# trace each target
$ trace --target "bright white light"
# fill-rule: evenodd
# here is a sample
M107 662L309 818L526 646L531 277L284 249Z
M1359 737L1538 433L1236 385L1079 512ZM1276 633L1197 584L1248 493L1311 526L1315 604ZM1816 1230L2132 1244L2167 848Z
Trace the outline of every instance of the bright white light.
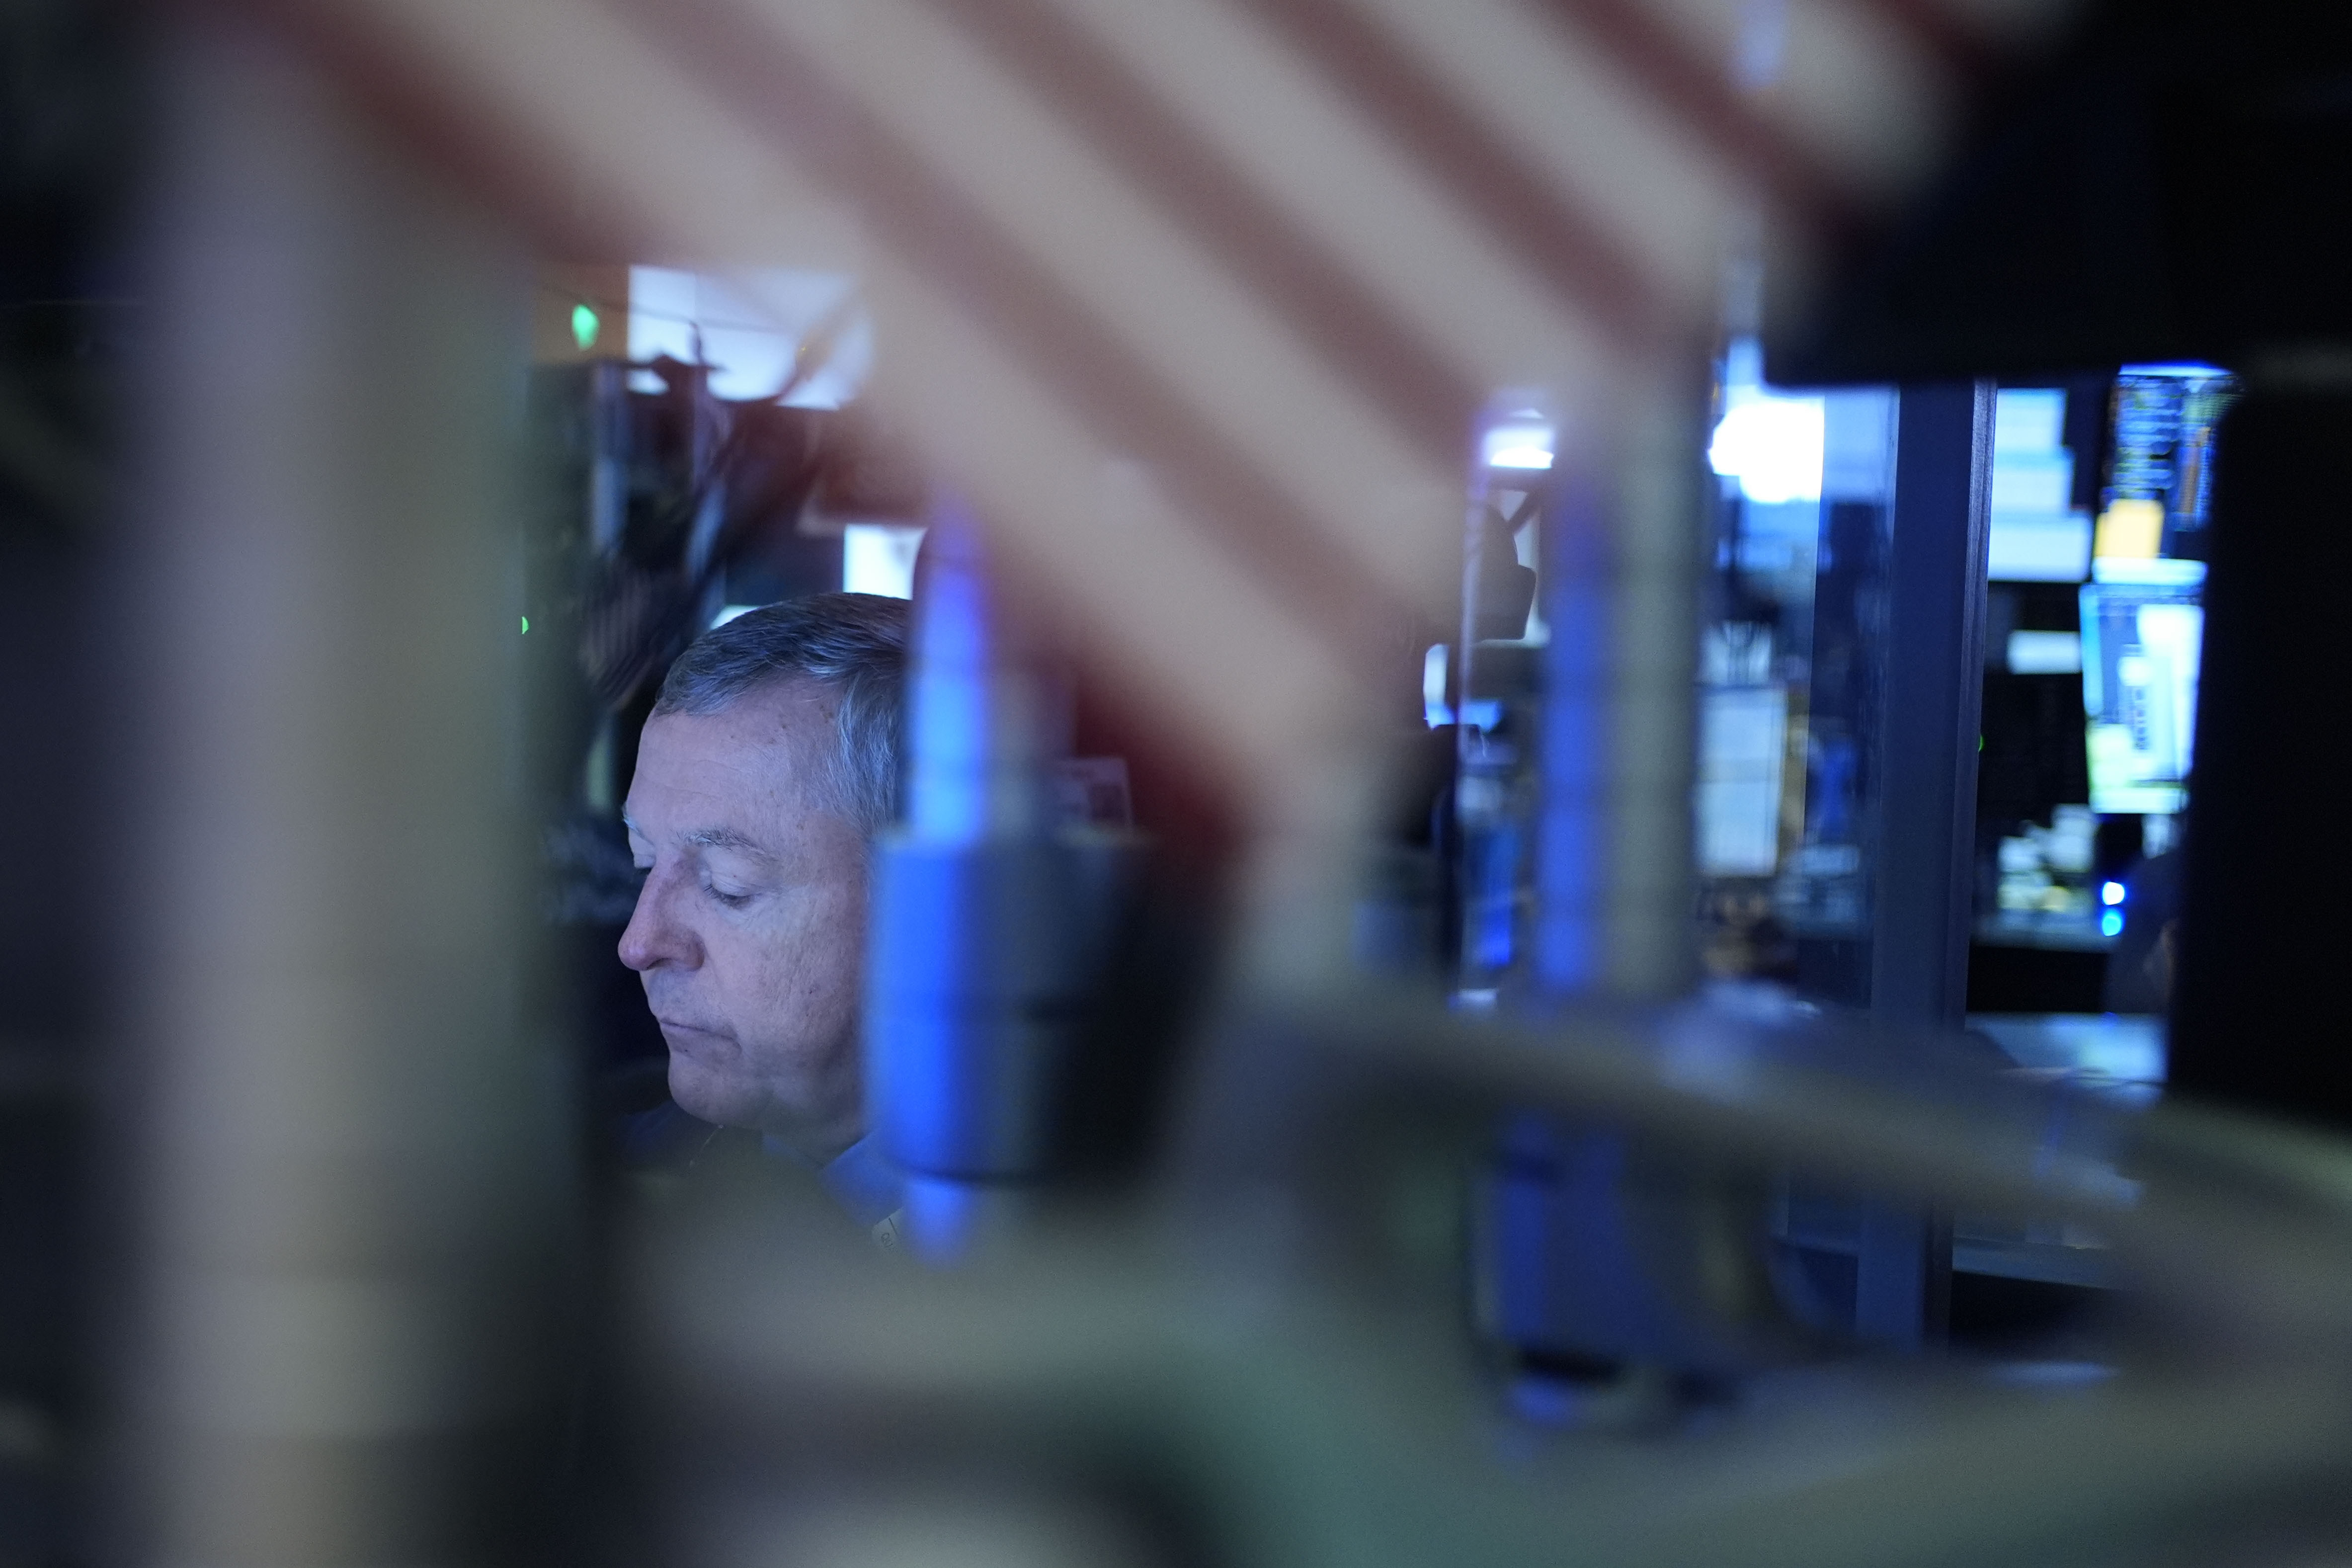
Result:
M640 266L631 268L627 339L628 357L640 364L663 353L690 364L699 357L711 366L709 390L726 398L766 398L777 395L792 374L797 352L814 331L853 293L856 282L846 274L779 268L719 274ZM793 406L837 407L853 398L870 371L873 354L870 322L861 313L850 321L835 342L831 357L786 400ZM658 392L664 384L650 371L635 371L630 384L638 391Z
M1708 451L1711 467L1720 476L1735 479L1747 500L1763 504L1820 500L1825 440L1825 416L1822 399L1752 395L1734 402L1716 428Z
M2081 583L2091 572L2095 525L2087 513L2075 511L2043 514L1995 511L1989 519L1987 576L1993 581Z
M2095 583L2140 585L2195 587L2202 584L2206 574L2206 563L2200 561L2167 558L2102 558L2093 562L2092 576Z
M2122 905L2126 898L2126 889L2124 885L2119 882L2109 880L2103 884L2101 891L2102 902L2109 906Z
M1554 460L1554 430L1546 425L1504 425L1486 431L1483 443L1483 457L1487 467L1531 470L1549 469Z
M723 606L710 622L710 628L715 629L760 606L747 604L730 604Z
M843 591L908 599L912 597L917 558L925 530L919 526L871 523L851 523L843 532Z
M1423 679L1425 723L1433 730L1454 722L1452 710L1446 700L1448 677L1449 649L1446 644L1435 644L1427 649L1424 656Z
M2045 454L2062 451L2065 398L2064 391L2051 389L2003 389L1997 392L1994 438L1995 458L2016 454Z
M2008 670L2015 675L2078 673L2083 668L2082 639L2076 632L2020 630L2009 634L2004 656Z

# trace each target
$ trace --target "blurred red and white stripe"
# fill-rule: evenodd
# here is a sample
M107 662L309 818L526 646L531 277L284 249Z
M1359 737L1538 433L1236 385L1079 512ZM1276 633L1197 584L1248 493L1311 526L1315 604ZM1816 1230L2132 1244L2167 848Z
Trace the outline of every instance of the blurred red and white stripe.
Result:
M2053 23L2065 0L255 0L362 91L548 239L711 266L831 265L862 275L879 326L883 361L871 393L985 517L1119 679L1222 763L1270 825L1335 805L1371 682L1455 618L1463 472L1473 419L1496 388L1547 387L1570 425L1593 428L1690 371L1719 327L1725 261L1766 233L1788 266L1892 199L1927 166L1975 75Z

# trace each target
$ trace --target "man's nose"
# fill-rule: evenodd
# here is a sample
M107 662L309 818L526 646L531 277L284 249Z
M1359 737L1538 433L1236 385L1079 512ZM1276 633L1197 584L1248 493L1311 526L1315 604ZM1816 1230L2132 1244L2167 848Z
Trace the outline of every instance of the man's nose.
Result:
M641 889L630 920L622 935L617 951L621 961L629 968L642 973L668 963L690 966L698 951L692 935L671 914L675 880L657 870L648 874Z

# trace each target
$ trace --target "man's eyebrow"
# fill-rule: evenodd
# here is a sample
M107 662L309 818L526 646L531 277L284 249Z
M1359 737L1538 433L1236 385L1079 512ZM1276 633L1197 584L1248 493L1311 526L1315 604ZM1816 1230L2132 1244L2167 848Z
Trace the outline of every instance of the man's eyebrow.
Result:
M750 854L764 858L772 858L763 847L740 832L728 827L713 827L695 831L685 836L682 842L699 847L723 848Z

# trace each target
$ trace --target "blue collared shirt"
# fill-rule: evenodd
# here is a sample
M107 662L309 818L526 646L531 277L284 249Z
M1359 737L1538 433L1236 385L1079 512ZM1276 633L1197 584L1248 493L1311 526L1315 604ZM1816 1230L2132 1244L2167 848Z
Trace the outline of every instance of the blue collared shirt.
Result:
M904 1178L882 1154L870 1138L861 1139L817 1171L819 1182L834 1199L852 1218L869 1228L879 1225L901 1208L904 1199ZM762 1150L772 1157L788 1158L806 1165L809 1162L784 1141L771 1133L762 1137Z
M820 1167L780 1137L769 1133L759 1138L764 1156L790 1162L812 1171L830 1197L850 1218L871 1230L883 1226L903 1205L905 1180L869 1138L859 1141ZM672 1101L623 1119L624 1158L635 1167L677 1168L689 1165L724 1131L690 1116Z

